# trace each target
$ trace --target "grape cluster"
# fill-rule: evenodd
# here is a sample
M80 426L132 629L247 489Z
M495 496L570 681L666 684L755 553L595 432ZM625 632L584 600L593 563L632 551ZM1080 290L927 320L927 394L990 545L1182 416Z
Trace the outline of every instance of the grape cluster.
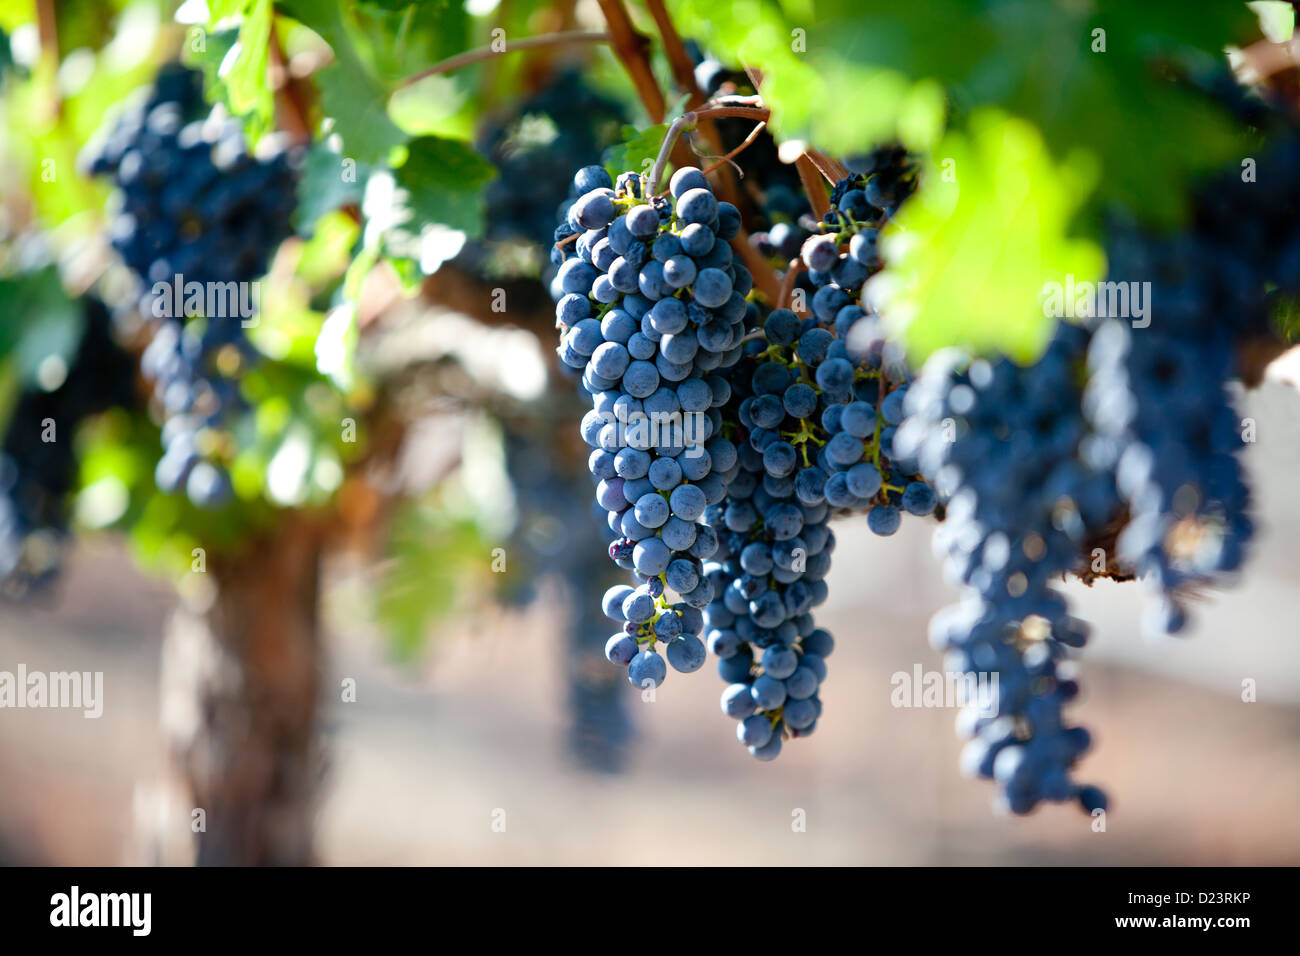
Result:
M819 224L803 215L789 309L744 304L748 276L692 244L700 224L720 233L723 216L695 169L674 176L673 199L643 197L641 180L626 174L615 189L599 168L581 171L553 252L561 360L582 375L595 404L581 426L614 539L609 554L640 582L606 592L604 611L626 626L607 643L608 659L627 665L633 684L660 683L667 669L653 642L667 640L669 662L684 672L697 669L705 656L694 637L701 628L725 685L720 708L737 721L738 740L762 761L779 755L784 740L813 732L822 712L820 692L834 640L812 614L826 598L836 516L863 514L874 534L894 534L904 513L944 518L934 545L963 600L932 619L930 640L975 693L958 717L966 772L996 781L1000 805L1021 815L1046 802L1074 801L1091 813L1106 808L1105 793L1072 777L1091 740L1065 713L1078 693L1068 657L1088 636L1054 585L1057 576L1139 572L1165 596L1153 613L1156 630L1177 631L1184 621L1180 596L1238 566L1252 529L1230 390L1243 342L1268 335L1269 309L1278 297L1299 294L1300 145L1288 138L1259 164L1269 189L1226 176L1198 197L1191 234L1170 240L1116 228L1110 254L1110 283L1127 283L1134 308L1145 299L1150 325L1107 315L1107 286L1084 323L1059 322L1044 355L1031 365L941 352L916 381L861 295L866 281L882 267L876 237L915 186L916 166L903 148L887 146L850 161ZM607 418L697 407L708 412L711 467L689 475L680 448L658 448L634 428L629 442ZM766 233L758 248L784 258L795 250L791 237ZM1116 552L1103 571L1085 569L1099 544ZM735 289L713 291L709 268L728 270ZM700 489L684 511L675 499L683 478ZM734 312L721 322L702 309Z
M704 522L718 534L719 548L704 569L717 598L705 608L708 647L718 659L717 669L725 684L720 704L724 714L738 721L737 738L760 760L771 760L781 752L783 736L801 737L812 734L823 707L817 690L827 675L825 659L835 647L831 634L816 626L811 610L829 596L825 579L836 540L827 525L833 509L822 493L802 479L819 470L809 463L808 452L814 437L806 426L820 401L797 357L790 367L763 351L747 357L731 374L732 395L723 417L738 424L738 470L728 483L725 500L707 509ZM770 313L765 328L789 315L788 309ZM749 345L750 350L762 349L761 341Z
M1182 596L1240 567L1251 532L1250 497L1240 457L1244 442L1229 383L1239 372L1240 345L1267 336L1270 296L1300 290L1300 240L1294 226L1300 207L1300 145L1290 136L1261 160L1257 185L1234 170L1211 182L1195 199L1192 229L1181 237L1154 237L1121 222L1112 226L1108 276L1083 325L1060 324L1044 357L1028 368L943 354L932 360L906 400L907 419L897 433L894 450L913 457L946 497L946 520L934 537L950 578L966 590L962 603L934 617L931 642L948 653L949 670L999 676L997 698L965 707L958 728L971 739L963 753L964 770L997 781L1002 804L1024 814L1043 801L1077 800L1089 812L1106 806L1103 792L1071 781L1071 769L1090 743L1086 730L1068 725L1062 712L1079 688L1060 668L1070 648L1083 646L1087 632L1051 585L1055 576L1078 570L1099 544L1115 551L1114 567L1143 576L1159 594L1145 621L1151 633L1177 633L1187 624Z
M825 477L824 492L829 503L841 512L866 511L869 528L880 536L896 532L903 510L923 517L936 511L937 498L912 457L896 453L892 442L901 419L910 375L900 349L884 339L878 320L865 312L860 302L863 283L883 267L877 247L879 230L914 186L914 169L901 151L873 173L841 179L831 192L832 206L823 217L823 231L807 240L801 253L814 317L805 324L797 340L788 341L793 331L789 317L766 327L768 342L775 346L793 345L797 359L806 364L824 402L819 421L826 435L816 463ZM820 472L806 480L821 480Z
M1179 633L1188 621L1181 597L1186 592L1240 566L1254 525L1249 515L1250 495L1239 456L1243 449L1241 425L1229 388L1236 358L1229 339L1221 334L1191 337L1131 329L1126 323L1111 319L1098 331L1090 355L1094 371L1089 384L1088 411L1107 444L1119 486L1130 509L1130 520L1116 541L1117 557L1143 577L1159 596L1148 608L1144 627L1151 634Z
M811 610L827 599L826 577L836 541L827 524L833 516L866 513L868 526L879 536L895 533L904 510L923 517L936 511L937 498L932 487L918 475L916 463L894 453L894 432L902 420L909 375L900 354L880 337L879 323L860 306L862 283L881 266L874 236L888 213L859 207L864 179L852 176L834 189L835 214L827 214L825 231L807 240L802 250L813 314L802 321L792 309L778 308L766 315L762 341L748 344L746 358L730 373L732 400L723 410L738 439L740 472L728 483L726 500L706 512L706 523L718 531L721 546L705 572L722 598L706 608L707 638L726 686L720 702L723 712L739 721L737 735L755 757L765 760L778 756L784 736L805 737L814 730L823 706L817 691L827 675L825 659L835 645L830 633L816 625Z
M1119 559L1140 573L1157 594L1144 622L1151 633L1179 633L1188 623L1182 596L1241 567L1253 529L1250 495L1242 462L1244 424L1234 406L1231 382L1239 373L1239 345L1267 335L1271 299L1300 292L1300 138L1289 132L1260 157L1254 179L1243 178L1236 168L1211 181L1195 198L1193 223L1188 232L1173 239L1145 235L1132 228L1115 228L1109 251L1109 279L1135 292L1145 286L1146 318L1109 316L1095 335L1090 355L1091 377L1084 407L1100 436L1131 518L1116 542ZM1096 312L1107 314L1109 302L1099 302Z
M875 236L915 180L907 155L896 152L835 186L831 213L799 250L804 266L793 302L807 318L786 307L770 311L754 336L762 311L745 300L752 280L724 243L740 231L739 211L715 199L703 174L690 167L673 174L668 197L644 197L644 182L627 173L616 187L599 166L580 170L555 238L553 282L562 363L581 375L593 403L580 428L592 450L589 465L613 536L610 557L637 576L637 586L620 585L605 592L604 611L625 626L606 644L607 659L626 666L634 686L658 685L670 666L687 673L703 665L707 649L697 636L703 628L725 683L721 709L738 721L737 738L760 760L774 759L786 737L806 736L816 728L833 636L816 625L811 609L827 600L826 578L835 541L827 522L837 514L863 513L876 534L893 534L904 510L924 517L935 512L938 498L912 461L892 450L909 379L902 356L882 339L878 320L860 306L863 283L881 267ZM693 441L667 443L648 426L681 413L695 415L703 432ZM667 664L654 648L665 641Z
M77 484L77 461L72 440L82 420L112 407L134 407L135 401L133 362L113 337L109 312L100 300L83 298L84 328L80 345L63 381L51 391L29 386L18 395L0 449L0 596L25 599L51 582L58 570L59 546L67 527L67 497Z
M625 666L634 686L660 685L670 664L682 673L700 669L705 659L700 609L714 598L701 564L718 547L715 533L699 523L706 508L722 500L728 476L738 468L735 445L722 435L720 408L731 397L728 383L716 372L736 364L755 312L744 299L753 282L743 265L733 262L728 240L738 234L741 218L733 205L718 202L698 168L680 168L671 179L671 197L642 198L645 189L636 174L621 175L617 189L604 169L593 165L577 172L573 188L581 197L568 208L565 222L556 232L559 267L551 285L562 339L557 353L565 366L579 371L593 405L582 421L581 434L591 448L589 469L597 484L596 497L616 538L608 548L616 565L634 572L637 585L609 589L602 604L606 613L624 627L607 642L606 657ZM666 645L664 657L655 650L658 641Z
M145 102L121 117L103 142L89 152L83 163L92 174L111 174L119 190L119 206L111 228L112 245L142 282L141 312L158 320L155 336L141 359L167 420L163 432L165 450L155 475L160 491L185 491L194 505L218 507L231 498L231 483L222 462L226 444L219 430L231 411L239 407L238 374L256 356L243 331L257 306L252 283L265 273L275 248L291 233L290 218L295 206L295 158L275 136L267 136L259 156L248 153L240 124L215 111L205 118L195 118L202 104L200 75L175 66L163 70Z
M1052 586L1055 579L1076 567L1084 543L1113 519L1121 507L1110 470L1093 466L1098 439L1091 434L1082 412L1082 386L1089 331L1062 321L1044 355L1028 368L1004 359L969 362L956 353L941 353L931 360L906 398L907 419L898 431L895 447L916 456L923 472L934 477L947 501L945 521L935 533L935 548L951 581L965 589L962 603L937 614L931 624L931 643L946 654L946 670L975 677L984 674L995 693L964 702L958 728L969 740L961 758L965 772L997 781L1005 808L1025 814L1041 802L1077 799L1089 811L1106 806L1100 790L1072 782L1069 770L1090 744L1087 730L1067 725L1062 711L1079 689L1059 668L1069 649L1082 646L1088 633L1082 622L1068 614L1065 600Z

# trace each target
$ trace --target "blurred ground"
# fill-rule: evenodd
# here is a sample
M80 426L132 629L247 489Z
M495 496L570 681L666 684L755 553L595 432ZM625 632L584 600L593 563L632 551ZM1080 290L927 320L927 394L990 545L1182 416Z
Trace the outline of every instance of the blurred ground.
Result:
M839 639L824 697L827 709L814 737L791 743L775 764L757 764L740 748L716 706L721 684L713 673L670 677L654 703L633 702L638 734L626 775L605 778L581 772L564 757L560 640L542 611L511 617L488 615L441 634L425 664L410 671L390 666L375 632L358 619L352 587L330 591L330 688L356 677L358 700L328 705L326 727L332 759L320 815L320 851L327 864L981 864L1014 863L1300 864L1300 547L1300 508L1293 489L1300 460L1300 396L1276 388L1251 396L1261 442L1252 451L1262 530L1245 579L1237 589L1209 596L1189 637L1151 646L1137 632L1140 592L1136 586L1069 587L1079 613L1096 623L1095 642L1081 658L1084 697L1075 713L1098 742L1080 775L1109 789L1113 804L1104 834L1073 808L1051 807L1021 821L991 815L989 785L959 777L952 710L896 709L890 705L890 674L941 665L924 640L928 615L953 598L930 555L926 526L906 521L898 538L881 542L854 525L836 530L840 539L824 621ZM58 710L0 710L0 861L108 864L124 861L132 828L132 794L164 766L156 717L159 636L173 599L165 586L137 575L118 546L99 540L73 555L57 609L0 607L0 670L104 670L106 709L99 721ZM1241 702L1242 679L1257 682L1259 702ZM806 833L791 830L798 810L806 814Z

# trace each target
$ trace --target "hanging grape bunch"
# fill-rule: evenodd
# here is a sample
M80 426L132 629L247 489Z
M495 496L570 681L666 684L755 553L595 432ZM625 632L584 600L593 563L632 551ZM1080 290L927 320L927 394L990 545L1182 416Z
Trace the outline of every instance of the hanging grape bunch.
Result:
M255 282L266 272L275 249L291 233L290 218L295 206L295 160L287 146L274 135L266 136L257 155L248 153L241 125L216 111L202 117L201 74L176 66L164 68L146 100L119 119L103 143L83 159L91 173L111 174L119 192L111 233L113 247L140 281L139 311L155 321L154 337L140 360L143 373L154 383L155 396L166 418L163 433L165 451L156 468L156 483L163 492L185 492L195 505L211 508L226 504L233 492L225 465L228 452L221 428L241 405L238 378L255 354L244 332L256 319Z
M1300 198L1295 134L1284 134L1260 162L1268 189L1247 188L1233 170L1218 177L1196 197L1192 234L1172 239L1141 234L1128 226L1114 226L1109 252L1111 282L1149 282L1149 323L1107 314L1102 301L1080 325L1061 322L1043 358L1027 368L948 353L933 357L908 399L898 444L936 479L948 506L934 545L966 592L962 604L939 613L931 622L931 643L946 653L949 670L998 674L995 707L967 706L958 723L968 741L962 756L964 772L997 781L1000 804L1019 814L1045 801L1076 800L1091 813L1108 805L1102 790L1072 781L1071 768L1092 742L1086 729L1068 726L1062 711L1079 687L1060 667L1071 649L1084 645L1088 626L1071 616L1051 581L1070 572L1083 574L1098 547L1124 578L1140 576L1157 596L1143 622L1149 635L1177 634L1187 626L1186 599L1240 568L1253 531L1240 416L1234 407L1232 381L1241 371L1243 346L1267 334L1267 298L1277 289L1295 288Z
M894 444L919 459L921 470L936 477L947 502L945 521L935 535L935 551L944 558L949 579L964 586L964 602L934 616L930 642L946 654L945 670L970 675L997 673L998 681L988 699L967 700L958 720L959 731L970 740L961 756L965 772L998 781L1005 807L1025 814L1043 800L1078 799L1088 812L1106 805L1098 788L1073 784L1068 772L1091 742L1086 729L1066 726L1062 707L1077 694L1078 685L1058 671L1068 649L1083 646L1087 626L1068 614L1065 601L1052 584L1076 567L1087 542L1108 525L1120 508L1112 473L1088 463L1088 432L1081 410L1081 385L1089 333L1080 326L1062 323L1042 359L1025 369L1007 360L969 362L957 352L933 357L906 400L909 415Z
M67 495L76 487L78 466L73 439L82 421L110 408L135 406L133 362L113 336L109 311L99 299L88 297L82 299L83 329L77 350L61 382L51 389L31 384L17 395L0 448L0 596L23 599L45 588L58 573L62 542L68 531ZM8 316L14 322L26 321L26 316Z
M825 579L835 542L827 523L834 514L864 513L876 534L893 534L903 509L922 516L935 512L936 497L911 460L893 458L891 445L906 389L907 370L857 302L864 281L881 266L875 243L877 231L911 187L915 171L902 151L893 151L870 172L837 183L822 232L805 242L802 292L811 293L812 316L802 320L788 307L770 311L756 337L746 339L762 314L745 301L752 279L725 243L739 233L739 211L716 200L703 173L689 166L674 173L667 196L641 201L649 186L632 173L620 176L617 191L605 170L589 166L574 178L575 199L556 232L554 294L562 362L581 373L594 404L582 423L598 500L609 516L611 558L634 574L637 585L612 588L604 598L605 612L624 627L608 641L607 658L626 667L634 686L661 684L669 665L684 673L699 669L705 659L702 628L726 683L721 709L739 722L737 736L759 760L776 757L786 737L811 734L823 707L818 693L834 638L816 625L810 610L827 598ZM659 443L649 424L685 412L704 416L704 448ZM655 648L662 640L668 664Z
M743 265L733 262L727 241L740 230L739 211L717 200L699 169L679 169L670 184L671 196L643 199L642 183L633 173L620 176L617 188L602 167L580 169L573 184L580 195L557 232L557 249L562 259L553 283L562 363L582 373L582 385L592 398L592 408L582 420L582 436L592 448L589 465L612 533L611 559L633 573L637 585L612 588L603 599L606 613L623 623L623 632L610 638L606 656L627 668L630 681L637 686L662 684L668 666L655 647L663 642L668 664L685 673L699 669L705 660L700 610L715 596L701 564L717 549L716 534L699 523L706 508L723 500L727 476L737 469L736 446L722 434L721 406L730 398L730 387L718 371L736 365L756 311L744 300L753 282Z
M835 516L866 513L870 530L884 536L897 530L903 510L925 517L937 507L933 489L917 476L915 463L892 455L893 432L901 418L908 371L880 336L878 324L858 304L862 284L881 267L874 238L890 212L865 200L870 179L854 176L836 183L824 231L806 241L802 256L814 315L801 321L792 309L775 309L765 318L762 340L749 344L749 354L733 373L732 403L723 412L740 440L739 473L729 482L727 499L704 519L720 534L720 549L707 569L723 599L706 608L707 636L726 686L720 703L724 713L740 721L736 736L761 760L778 755L784 738L812 734L823 707L817 691L827 675L825 659L835 644L830 633L816 625L810 610L827 599L826 577L835 540L827 522Z

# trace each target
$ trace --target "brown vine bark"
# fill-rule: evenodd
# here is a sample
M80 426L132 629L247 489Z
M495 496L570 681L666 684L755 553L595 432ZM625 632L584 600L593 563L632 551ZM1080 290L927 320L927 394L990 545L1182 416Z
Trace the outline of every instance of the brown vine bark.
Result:
M166 633L163 656L163 720L180 786L172 811L180 810L193 840L193 861L199 865L307 865L313 863L313 837L317 790L324 766L317 731L322 664L318 617L320 536L312 523L295 514L233 555L208 555L206 572L216 587L211 604L202 612L186 609L177 613ZM181 822L173 811L171 825Z

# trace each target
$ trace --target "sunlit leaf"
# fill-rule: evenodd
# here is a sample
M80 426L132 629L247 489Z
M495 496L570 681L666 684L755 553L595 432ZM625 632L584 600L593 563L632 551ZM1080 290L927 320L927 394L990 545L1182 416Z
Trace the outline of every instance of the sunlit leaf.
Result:
M938 165L926 170L917 193L905 203L894 224L887 229L881 246L890 268L873 282L869 294L878 298L887 321L903 335L912 358L918 361L945 345L962 345L978 351L1001 351L1025 362L1038 356L1056 321L1045 313L1041 296L1047 282L1096 281L1104 270L1104 255L1093 242L1070 235L1071 220L1096 183L1096 164L1080 152L1059 163L1054 162L1032 124L994 111L985 111L971 117L969 134L952 132L937 146Z

